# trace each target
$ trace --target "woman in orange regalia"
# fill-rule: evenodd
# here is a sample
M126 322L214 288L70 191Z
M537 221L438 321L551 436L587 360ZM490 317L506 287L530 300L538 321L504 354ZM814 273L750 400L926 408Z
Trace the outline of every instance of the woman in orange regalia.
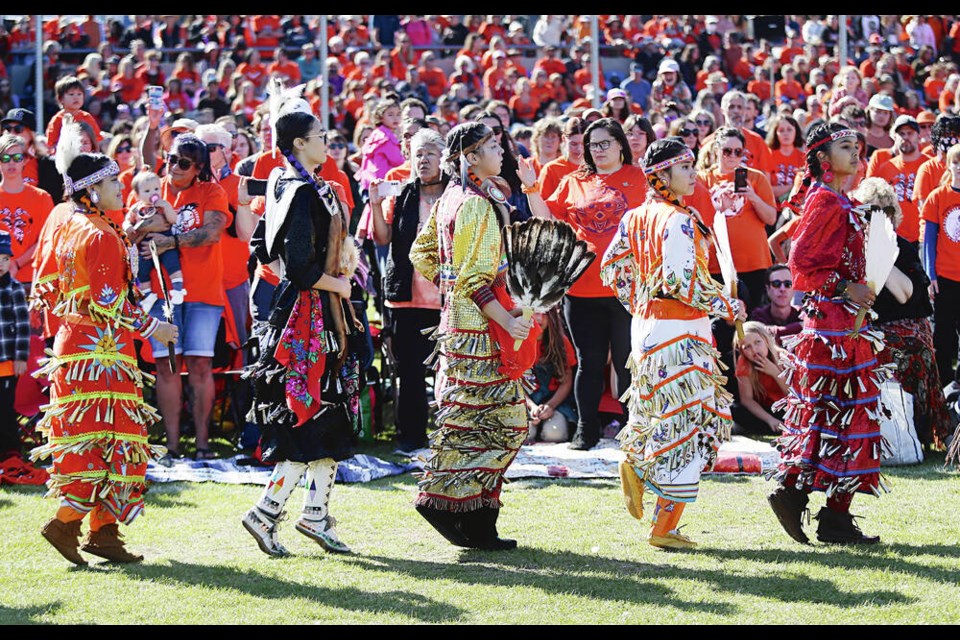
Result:
M77 565L87 565L79 550L116 562L140 562L143 558L126 550L119 534L118 523L129 525L143 510L147 461L163 451L147 444L148 427L159 419L154 410L143 402L142 389L145 376L139 370L133 343L135 333L167 342L176 340L177 328L148 317L129 298L137 261L130 243L120 228L103 212L123 208L118 165L105 156L81 153L80 127L74 124L65 126L56 163L71 199L55 211L62 221L53 233L35 275L34 297L39 305L47 308L62 321L50 357L37 374L50 378L50 403L38 428L47 438L47 444L33 451L32 459L53 458L49 493L62 501L56 517L45 525L41 534L67 559ZM90 532L80 546L81 523L89 514Z

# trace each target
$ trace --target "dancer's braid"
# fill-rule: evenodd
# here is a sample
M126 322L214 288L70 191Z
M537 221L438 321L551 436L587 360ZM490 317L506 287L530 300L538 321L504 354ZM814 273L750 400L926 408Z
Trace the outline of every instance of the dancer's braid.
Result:
M79 202L85 207L90 214L95 214L116 232L128 250L132 248L133 244L122 227L107 216L105 212L101 210L98 206L94 204L88 194L86 194L79 198Z

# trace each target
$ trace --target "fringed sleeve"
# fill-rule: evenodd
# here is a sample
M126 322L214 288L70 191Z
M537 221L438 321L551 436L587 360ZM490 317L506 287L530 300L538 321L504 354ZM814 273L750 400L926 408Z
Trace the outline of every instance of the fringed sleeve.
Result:
M626 214L621 221L618 231L613 240L605 252L601 266L601 277L604 285L612 289L623 306L632 314L636 313L636 297L637 275L636 271L637 257L634 250L634 244L631 240L631 232L633 211Z
M439 247L439 241L436 220L436 209L434 209L424 227L411 248L409 257L413 265L421 275L429 281L438 284L440 270Z
M793 244L789 264L797 290L809 293L818 293L827 298L835 298L838 283L844 278L840 271L848 235L849 206L831 191L821 188L809 194Z
M491 287L498 274L502 256L502 248L500 230L494 209L486 200L479 197L471 197L466 200L456 218L454 237L454 265L458 270L454 293L465 298L471 298L480 310L495 299Z
M675 299L693 308L717 317L732 320L735 316L734 306L716 281L710 276L707 252L697 252L697 246L702 239L693 218L689 214L677 212L669 219L664 230L663 245L663 274L662 295Z

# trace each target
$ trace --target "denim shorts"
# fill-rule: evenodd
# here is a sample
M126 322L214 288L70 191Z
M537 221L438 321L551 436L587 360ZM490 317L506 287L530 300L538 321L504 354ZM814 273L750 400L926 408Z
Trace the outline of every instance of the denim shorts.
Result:
M184 356L214 358L216 341L224 307L192 302L186 302L174 307L174 322L179 330L178 341L175 346L175 354ZM168 345L161 344L151 337L150 341L155 359L166 358L169 352ZM151 310L150 315L164 322L163 301L158 301Z

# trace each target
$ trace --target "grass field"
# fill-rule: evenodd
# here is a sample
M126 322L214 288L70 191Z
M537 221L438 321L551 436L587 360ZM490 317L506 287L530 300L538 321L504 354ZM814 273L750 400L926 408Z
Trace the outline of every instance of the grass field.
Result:
M880 500L858 497L854 511L866 517L863 529L884 536L884 546L858 550L794 545L778 527L764 500L771 486L760 479L714 479L706 481L700 502L687 511L684 531L703 545L697 553L671 554L647 546L648 525L631 520L622 506L618 485L610 482L520 482L507 487L500 532L519 539L522 549L505 555L459 550L448 546L410 507L415 488L412 478L397 478L363 486L337 486L332 504L343 539L355 549L352 557L330 557L287 524L280 537L297 556L277 561L262 555L238 521L259 494L258 488L205 485L168 485L151 489L147 514L128 531L129 546L148 555L146 563L126 568L93 563L89 569L72 569L38 534L57 506L38 490L0 489L0 623L212 624L409 623L583 624L744 623L960 623L960 526L960 477L942 470L942 458L918 468L890 471L895 493Z

